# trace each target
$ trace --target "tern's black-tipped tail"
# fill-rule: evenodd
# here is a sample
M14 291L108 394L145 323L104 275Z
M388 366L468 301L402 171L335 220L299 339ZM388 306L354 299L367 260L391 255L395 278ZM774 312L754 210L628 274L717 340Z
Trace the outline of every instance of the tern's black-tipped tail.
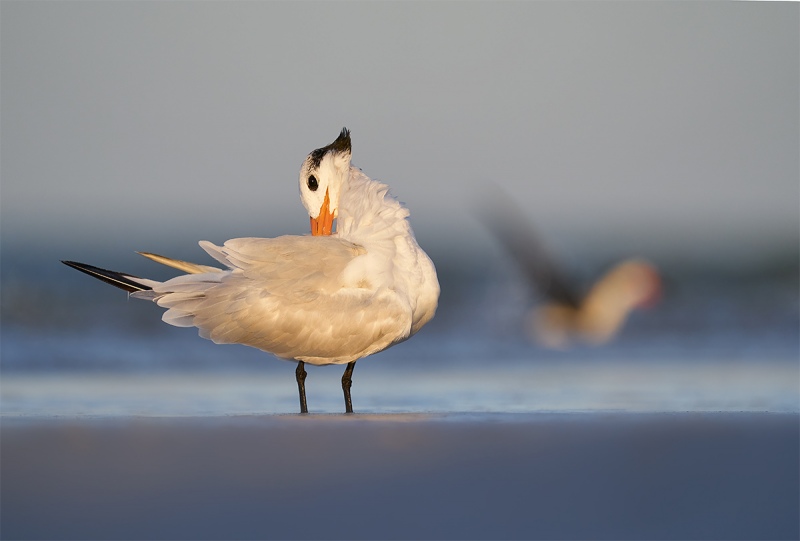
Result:
M137 280L144 280L138 277L117 272L81 263L70 261L62 261L62 263L114 286L131 293L139 291L152 290L150 286L137 282Z

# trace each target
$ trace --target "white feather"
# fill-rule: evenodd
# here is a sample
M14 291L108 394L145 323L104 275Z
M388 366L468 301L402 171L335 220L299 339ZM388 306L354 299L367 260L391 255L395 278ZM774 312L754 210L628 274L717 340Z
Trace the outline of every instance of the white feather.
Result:
M409 338L434 316L440 291L434 265L417 243L408 220L409 211L389 194L387 185L374 181L349 164L349 151L344 164L342 156L321 160L320 169L313 169L310 156L301 169L301 194L311 216L320 194L302 189L309 174L317 175L321 186L336 194L331 211L338 215L337 233L331 236L285 236L274 238L239 238L226 241L222 247L204 240L198 244L227 270L196 265L158 256L157 261L191 273L161 283L155 282L152 291L135 293L135 297L148 298L167 309L162 320L175 326L197 326L200 335L217 343L240 343L264 350L282 358L300 360L315 364L340 364L354 361Z

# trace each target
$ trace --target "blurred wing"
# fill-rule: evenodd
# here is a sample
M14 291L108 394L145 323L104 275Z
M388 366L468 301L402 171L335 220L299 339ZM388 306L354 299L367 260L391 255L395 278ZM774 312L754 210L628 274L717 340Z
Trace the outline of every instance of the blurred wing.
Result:
M547 250L544 244L527 221L525 216L511 200L503 195L500 189L496 187L482 202L479 212L482 221L494 237L514 259L533 287L550 300L576 308L580 306L581 296Z

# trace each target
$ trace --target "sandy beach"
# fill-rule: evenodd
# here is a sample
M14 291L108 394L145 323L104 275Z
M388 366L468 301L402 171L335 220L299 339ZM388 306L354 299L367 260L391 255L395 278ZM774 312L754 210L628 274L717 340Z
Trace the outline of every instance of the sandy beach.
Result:
M292 415L198 417L2 418L2 539L671 539L797 539L800 534L799 465L800 419L796 413L572 413Z

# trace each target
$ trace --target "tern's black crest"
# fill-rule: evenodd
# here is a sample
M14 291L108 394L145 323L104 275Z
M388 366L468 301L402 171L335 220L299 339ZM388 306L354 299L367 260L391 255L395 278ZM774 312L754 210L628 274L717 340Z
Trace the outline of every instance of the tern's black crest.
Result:
M319 166L323 157L329 152L344 153L351 153L351 142L349 130L347 128L343 128L336 140L332 143L324 147L315 150L310 154L311 166L315 168Z

